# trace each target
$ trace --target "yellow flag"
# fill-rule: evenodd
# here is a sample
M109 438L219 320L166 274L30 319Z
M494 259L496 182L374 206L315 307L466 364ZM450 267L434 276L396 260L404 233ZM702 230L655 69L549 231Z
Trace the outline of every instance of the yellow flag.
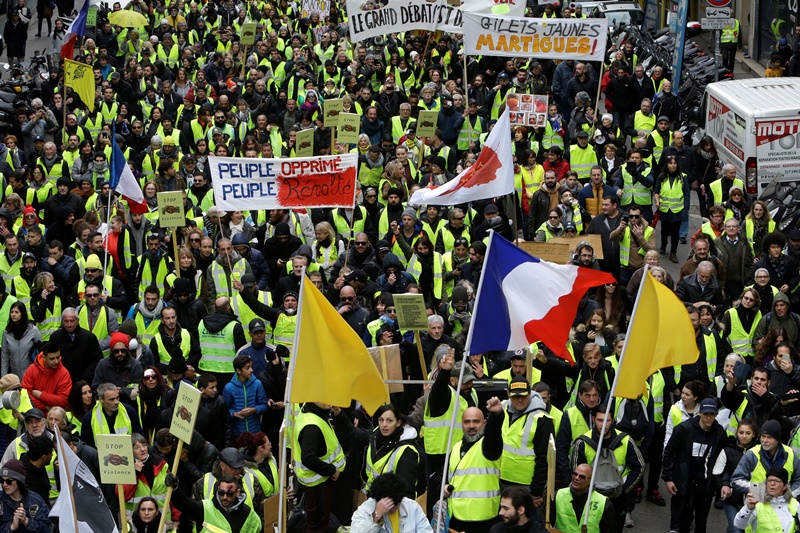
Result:
M671 290L653 278L648 271L644 277L635 315L631 317L632 323L622 364L620 368L615 396L632 399L636 399L645 389L645 380L658 369L697 362L699 350L696 344L693 326L685 306Z
M365 408L368 413L373 413L382 405L388 402L388 392L376 365L362 340L308 278L304 276L301 289L302 293L298 319L299 330L295 355L296 359L291 380L290 403L319 402L344 407L350 405L352 399L358 400Z
M86 105L91 113L95 109L96 87L92 67L89 65L70 60L65 60L65 86L73 87L72 88Z

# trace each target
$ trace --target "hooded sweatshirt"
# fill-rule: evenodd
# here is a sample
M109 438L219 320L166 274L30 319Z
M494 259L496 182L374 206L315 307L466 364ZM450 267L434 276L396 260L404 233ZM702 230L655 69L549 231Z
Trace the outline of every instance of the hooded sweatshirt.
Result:
M72 386L72 380L67 369L61 363L54 369L47 368L44 364L44 353L39 353L34 362L27 370L21 384L23 388L27 390L33 406L45 412L51 407L58 406L68 409L68 399ZM33 395L34 390L41 391L41 395L38 399Z
M780 291L773 297L772 311L763 316L756 328L753 339L753 346L757 349L757 343L772 329L778 327L784 328L787 332L789 337L788 341L795 347L800 340L800 317L789 309L784 317L779 317L775 309L776 302L783 302L790 305L789 298Z

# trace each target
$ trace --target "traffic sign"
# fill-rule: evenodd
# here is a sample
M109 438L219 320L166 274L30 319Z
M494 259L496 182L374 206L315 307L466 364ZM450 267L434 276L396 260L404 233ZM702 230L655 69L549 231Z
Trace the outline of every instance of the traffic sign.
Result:
M706 7L706 17L713 19L722 19L731 17L731 8L727 7L722 8L712 7Z
M731 2L731 0L706 0L709 5L709 6L716 7L723 7L729 5Z
M704 30L722 30L726 28L734 27L734 19L730 18L721 19L705 18L701 18L701 28Z

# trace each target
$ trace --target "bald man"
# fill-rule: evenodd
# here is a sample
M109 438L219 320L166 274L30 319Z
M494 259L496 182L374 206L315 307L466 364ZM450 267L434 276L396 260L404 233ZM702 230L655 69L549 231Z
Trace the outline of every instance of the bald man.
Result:
M499 521L498 514L500 502L500 460L502 453L502 424L504 417L502 404L497 397L493 397L486 403L486 408L489 413L488 421L478 407L469 407L463 412L462 419L463 438L454 446L450 456L448 472L448 483L445 493L449 500L448 506L452 513L450 526L453 530L468 533L482 533Z

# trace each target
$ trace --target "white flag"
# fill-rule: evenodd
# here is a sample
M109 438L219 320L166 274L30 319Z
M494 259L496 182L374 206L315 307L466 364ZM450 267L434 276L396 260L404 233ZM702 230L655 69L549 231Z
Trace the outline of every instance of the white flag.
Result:
M59 530L63 533L118 533L118 529L98 483L89 469L75 454L72 450L60 437L60 432L56 431L56 449L59 465L60 493L50 512L49 517L59 517Z
M513 157L511 147L509 111L507 107L489 134L476 162L453 179L443 185L427 187L416 191L408 203L413 206L430 205L454 205L503 196L514 192L514 176Z

